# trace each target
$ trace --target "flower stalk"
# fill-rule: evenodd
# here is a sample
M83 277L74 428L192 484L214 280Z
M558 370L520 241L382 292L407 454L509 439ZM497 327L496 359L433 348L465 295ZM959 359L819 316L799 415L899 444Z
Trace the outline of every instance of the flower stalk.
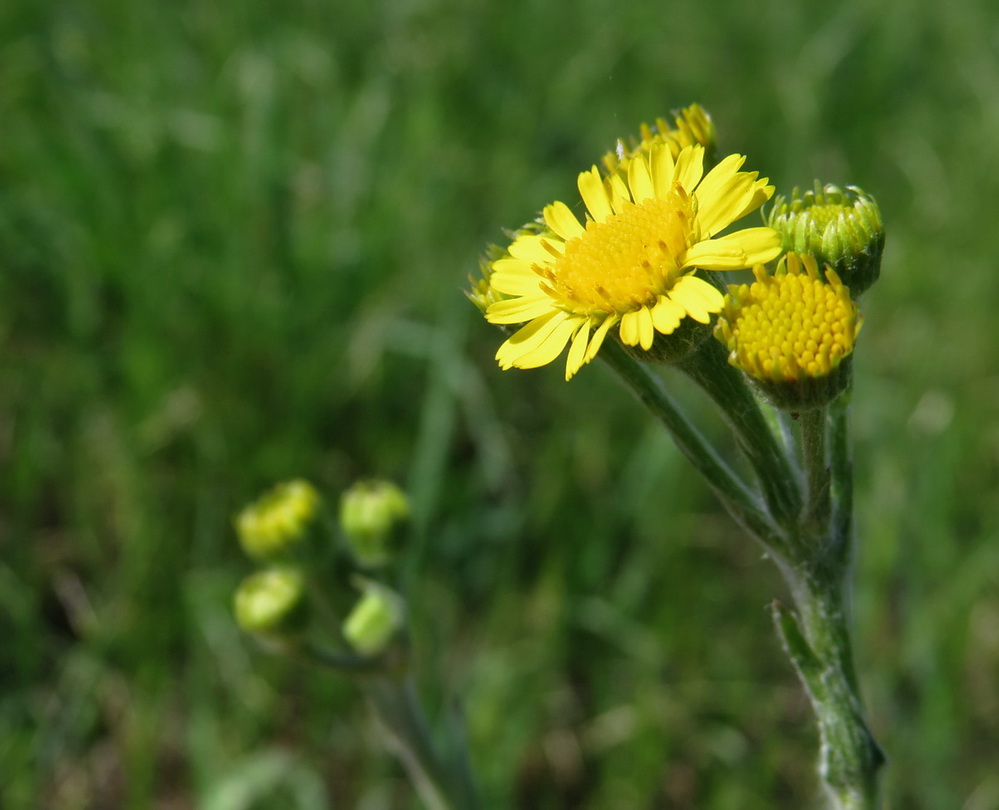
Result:
M379 675L365 679L362 687L374 712L385 732L389 746L403 764L415 788L429 810L476 810L478 804L475 788L464 756L459 763L449 763L439 753L433 743L412 679L406 676L400 677Z
M771 510L774 504L784 509L798 487L794 465L781 448L762 413L749 408L734 386L730 396L721 396L724 376L716 366L713 372L705 372L706 362L682 369L703 386L721 406L764 485L763 475L784 475L779 487L765 488L765 497L755 499L744 483L720 460L668 397L657 379L615 344L609 344L601 355L672 435L678 446L707 480L733 517L767 549L788 583L797 610L793 611L776 601L772 608L775 625L784 647L809 696L818 721L821 743L819 774L836 810L878 810L878 774L886 760L866 721L853 662L846 599L848 571L852 560L851 504L852 484L845 405L816 409L799 414L801 452L806 473L806 496L793 520L787 511L779 521Z

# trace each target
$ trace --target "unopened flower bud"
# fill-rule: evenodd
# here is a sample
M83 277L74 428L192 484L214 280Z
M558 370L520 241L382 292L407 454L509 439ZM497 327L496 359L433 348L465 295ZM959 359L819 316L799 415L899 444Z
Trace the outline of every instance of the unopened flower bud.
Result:
M879 278L885 235L880 212L875 199L853 185L844 190L834 185L820 186L817 182L814 190L801 193L796 188L788 198L777 196L768 217L768 224L781 233L784 249L789 252L814 255L818 264L831 266L843 284L847 286L856 299Z
M300 571L290 567L274 567L257 572L243 580L234 595L234 612L237 623L242 630L265 639L276 641L288 640L303 628L307 617L307 603L305 599L305 581Z
M391 537L393 529L408 517L409 511L408 500L400 488L388 481L373 480L357 482L341 495L340 512L340 523L351 551L358 563L364 567L376 567L386 564L391 558Z
M282 556L303 537L318 512L321 497L307 481L295 480L278 485L255 502L245 507L236 519L236 529L243 548L250 556L260 559L266 559Z
M405 613L404 603L401 597L389 588L379 583L359 577L358 582L362 590L362 595L343 623L342 630L345 638L356 651L364 655L378 655L386 649L403 625Z
M849 362L862 320L856 305L834 270L826 268L827 282L821 279L814 257L788 254L779 264L775 275L768 276L762 264L754 268L755 283L730 287L714 335L730 350L729 362L751 377L764 397L776 407L795 412L814 409L826 405L843 391L849 381Z

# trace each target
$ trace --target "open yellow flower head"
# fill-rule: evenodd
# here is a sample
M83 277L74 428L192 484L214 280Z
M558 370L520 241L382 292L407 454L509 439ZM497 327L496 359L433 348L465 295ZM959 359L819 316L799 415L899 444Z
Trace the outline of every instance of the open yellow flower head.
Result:
M629 161L627 175L602 178L596 166L578 176L578 188L588 213L583 224L565 203L555 202L542 210L547 232L522 235L511 243L505 257L492 262L489 288L503 298L487 305L486 320L499 325L525 324L502 345L495 356L502 368L534 368L553 362L569 344L565 375L567 380L595 356L610 330L615 327L622 344L649 351L657 335L671 335L686 317L705 324L722 308L723 295L711 284L693 275L699 269L723 271L746 268L778 257L781 237L770 227L755 227L717 236L725 228L770 198L773 188L756 173L739 171L745 157L731 154L708 173L703 172L704 148L698 145L683 148L675 160L668 145L659 144Z
M827 404L844 389L848 378L848 363L862 322L857 306L833 269L826 267L828 283L821 278L814 257L789 254L781 260L775 275L768 276L762 266L754 267L755 283L731 286L715 329L715 336L730 350L729 361L755 380L771 404L793 411L807 410Z
M320 496L313 486L304 480L294 480L276 486L256 501L243 509L236 519L236 529L243 548L251 556L257 558L270 558L282 555L303 537L307 529L317 515L320 503Z
M359 577L356 583L362 588L362 595L343 623L342 630L344 637L356 651L365 655L377 655L384 652L404 624L405 616L405 606L401 597L391 589L377 582Z
M714 123L705 109L698 104L693 104L679 111L674 111L673 125L663 118L657 118L653 126L643 123L640 127L638 138L632 137L626 145L623 139L619 139L614 150L605 155L602 162L607 174L613 174L625 167L627 161L639 154L648 153L654 146L662 144L668 146L674 158L678 157L681 150L688 146L699 145L705 148L705 162L709 165L713 163L716 144L716 132Z
M880 211L874 198L852 185L843 190L832 184L821 186L817 181L814 190L802 193L796 188L789 197L777 196L768 217L768 224L781 232L784 249L791 252L814 255L819 265L830 265L856 298L879 278L885 236Z

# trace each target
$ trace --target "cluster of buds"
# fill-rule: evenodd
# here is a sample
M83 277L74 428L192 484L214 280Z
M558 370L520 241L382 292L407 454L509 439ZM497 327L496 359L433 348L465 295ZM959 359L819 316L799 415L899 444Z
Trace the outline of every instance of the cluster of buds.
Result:
M333 572L323 570L323 562L331 555L314 553L333 539L317 536L323 499L312 485L300 480L279 484L240 512L234 520L238 538L246 554L263 567L242 581L235 593L233 607L238 626L270 647L288 652L307 649L310 640L315 634L319 611L311 609L310 582L334 582ZM338 533L355 566L364 570L388 565L393 559L392 536L409 515L408 499L396 485L383 481L365 481L354 485L341 495ZM350 653L373 659L388 651L405 624L404 600L389 587L372 579L355 575L354 581L361 594L332 636L345 640Z

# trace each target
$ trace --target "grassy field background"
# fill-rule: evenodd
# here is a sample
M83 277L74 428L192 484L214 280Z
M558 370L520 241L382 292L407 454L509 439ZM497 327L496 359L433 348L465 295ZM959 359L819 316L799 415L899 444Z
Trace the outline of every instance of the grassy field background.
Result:
M882 281L865 297L854 415L858 464L857 654L875 730L891 757L886 787L892 809L993 810L999 807L999 297L996 178L999 174L999 14L976 0L791 3L428 0L261 3L11 0L0 5L0 805L7 810L417 808L399 767L382 752L355 686L266 656L233 627L229 595L248 568L234 540L231 515L273 481L303 475L332 499L358 476L390 476L410 490L416 514L406 547L423 685L432 708L461 697L489 808L813 808L816 734L805 699L773 636L765 605L783 590L779 578L605 369L594 363L567 385L559 369L500 373L491 357L500 339L460 292L484 247L555 199L573 196L575 175L640 123L697 100L714 113L723 150L742 152L782 190L821 181L858 184L878 197L889 231ZM683 401L701 404L679 379L669 378Z

